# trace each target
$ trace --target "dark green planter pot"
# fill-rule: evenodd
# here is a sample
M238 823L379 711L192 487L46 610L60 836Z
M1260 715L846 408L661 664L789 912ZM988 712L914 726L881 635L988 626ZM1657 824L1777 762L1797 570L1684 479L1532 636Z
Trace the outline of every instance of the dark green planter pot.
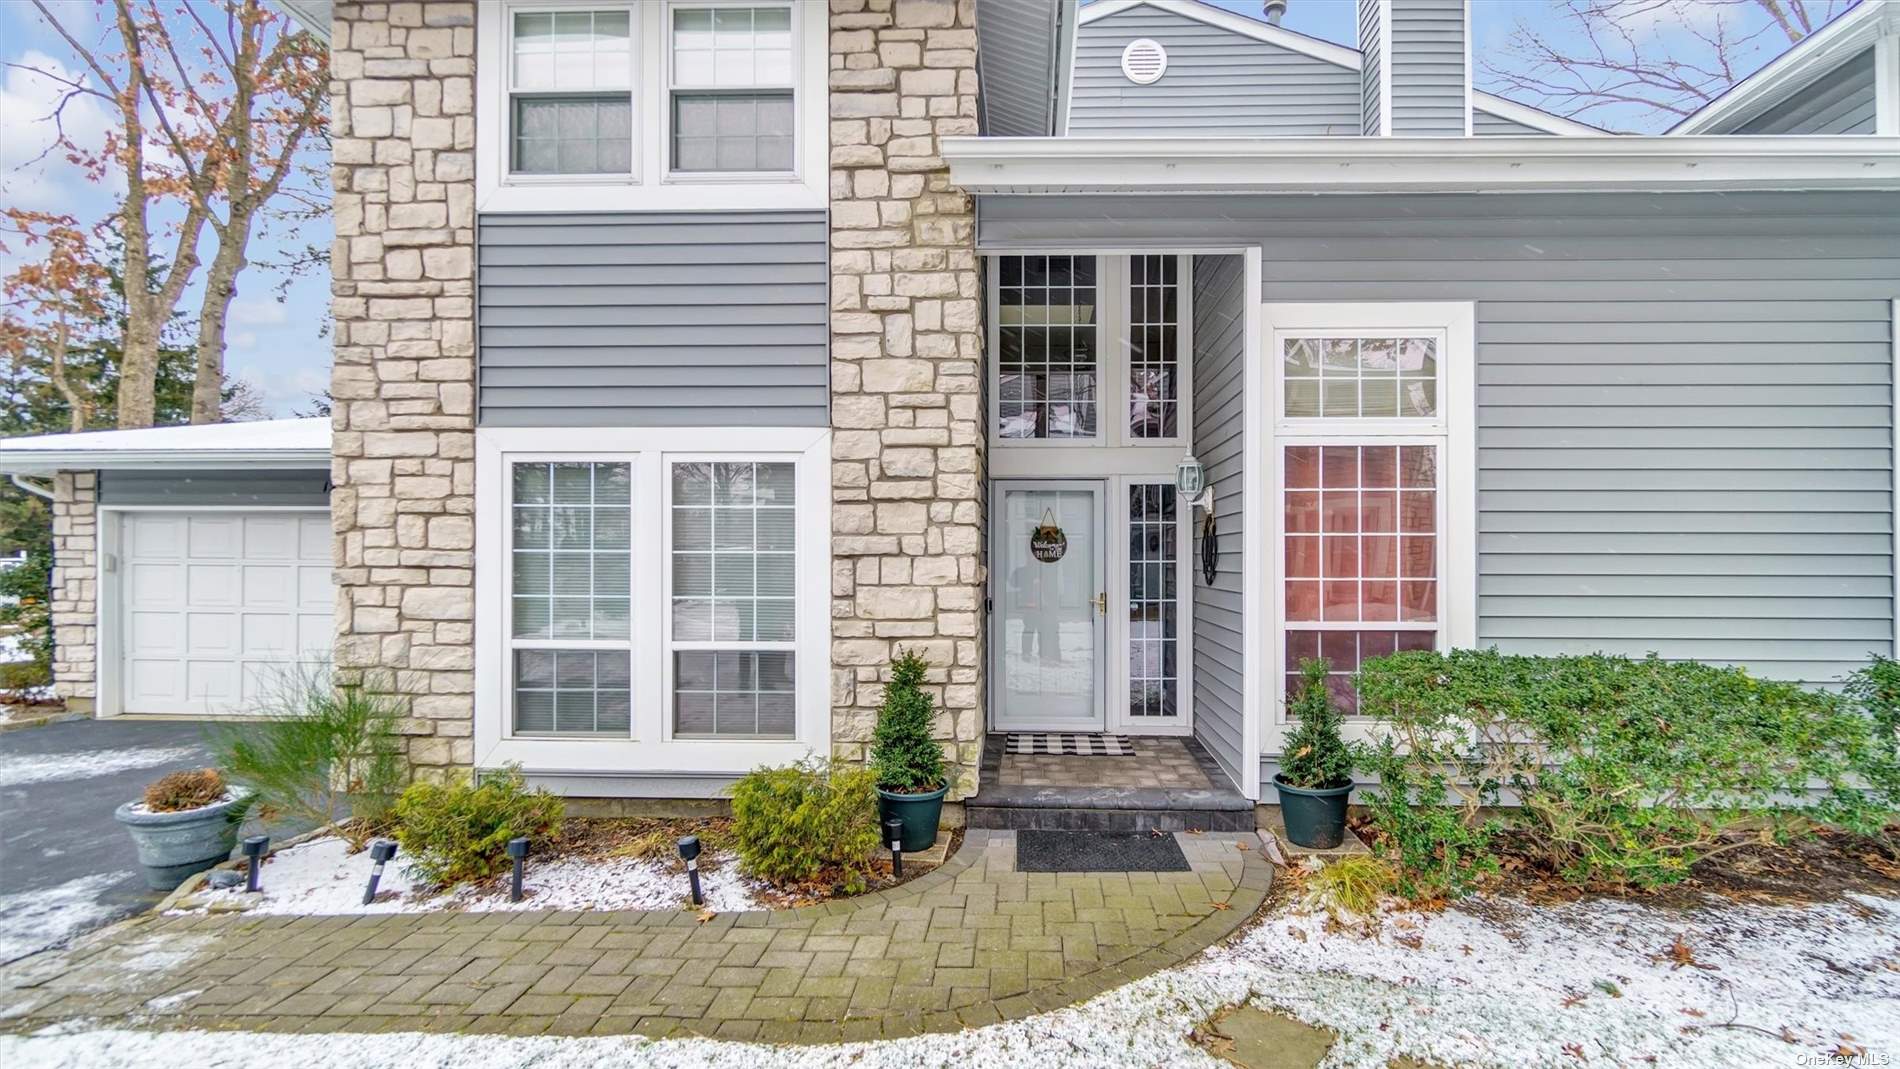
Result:
M947 785L931 793L896 793L878 789L880 804L880 826L885 820L896 819L903 823L901 842L903 851L908 853L926 850L933 845L937 837L943 804L948 789Z
M1296 845L1313 849L1329 849L1338 847L1343 841L1351 783L1339 787L1311 789L1291 786L1276 773L1274 780L1279 796L1284 821L1289 839Z

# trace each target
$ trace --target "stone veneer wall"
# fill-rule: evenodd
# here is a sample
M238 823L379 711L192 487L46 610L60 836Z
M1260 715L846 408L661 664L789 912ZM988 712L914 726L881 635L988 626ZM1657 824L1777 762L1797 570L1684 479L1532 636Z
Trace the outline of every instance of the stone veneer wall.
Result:
M52 671L55 692L73 712L92 712L97 694L96 668L97 654L97 476L95 472L59 472L54 479L52 510L53 559L51 619L54 635Z
M891 657L901 648L916 648L929 659L940 708L937 731L956 767L953 799L975 792L983 731L983 464L980 389L981 314L972 198L950 186L936 138L977 133L974 0L830 0L830 72L833 484L833 753L841 761L863 760Z
M336 3L332 45L334 244L332 263L335 332L332 514L335 544L337 669L392 680L408 704L408 757L420 777L472 765L474 501L474 106L475 6L462 0L433 0L427 3Z

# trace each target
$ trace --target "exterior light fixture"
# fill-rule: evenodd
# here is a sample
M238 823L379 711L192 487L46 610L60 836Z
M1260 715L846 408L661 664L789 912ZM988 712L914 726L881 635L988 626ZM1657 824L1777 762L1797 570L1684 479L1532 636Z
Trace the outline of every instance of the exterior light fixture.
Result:
M397 841L386 839L377 839L370 846L370 855L374 863L368 881L362 902L366 906L371 904L377 891L378 884L387 862L395 856L398 846Z
M1179 497L1186 501L1189 508L1199 507L1211 513L1213 505L1212 487L1207 484L1203 466L1192 454L1188 454L1177 464L1176 487Z
M269 844L269 837L260 835L248 837L243 840L242 848L247 860L247 876L246 889L247 893L257 893L261 891L260 879L262 858Z
M519 903L523 896L523 878L526 858L529 850L529 839L525 837L518 837L507 841L506 850L512 862L510 901Z
M903 822L899 819L893 818L883 822L883 828L888 841L892 859L893 877L902 879L902 850Z
M698 858L702 848L697 837L688 835L678 839L678 852L685 865L689 879L691 900L695 906L704 905L698 865Z

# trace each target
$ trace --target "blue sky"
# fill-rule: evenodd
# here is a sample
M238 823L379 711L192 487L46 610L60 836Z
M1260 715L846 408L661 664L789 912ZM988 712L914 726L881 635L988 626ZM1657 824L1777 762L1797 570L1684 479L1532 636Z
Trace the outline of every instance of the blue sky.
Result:
M278 277L254 265L241 276L228 339L227 373L248 379L260 389L272 414L289 415L327 387L330 341L322 332L329 297L327 273L293 279L280 300ZM22 166L41 152L53 135L44 119L57 96L51 86L27 72L0 68L0 204L67 212L87 221L101 217L112 208L110 190L85 183L61 160ZM75 59L27 2L0 2L0 62L74 69ZM1517 19L1550 24L1552 4L1543 0L1476 0L1473 15L1475 55L1501 46ZM1346 45L1354 44L1354 0L1292 0L1282 25L1297 31ZM66 123L78 140L95 142L109 123L95 101L83 101L69 108ZM99 33L95 8L84 0L54 0L64 21ZM331 237L327 220L303 224L287 243L327 245ZM253 243L253 261L279 259L282 235L266 235ZM1258 0L1214 0L1221 6L1253 18L1261 15ZM1657 34L1680 32L1680 26L1655 26ZM1624 122L1623 128L1652 132L1654 127ZM196 292L183 305L195 307ZM11 265L0 257L0 272Z

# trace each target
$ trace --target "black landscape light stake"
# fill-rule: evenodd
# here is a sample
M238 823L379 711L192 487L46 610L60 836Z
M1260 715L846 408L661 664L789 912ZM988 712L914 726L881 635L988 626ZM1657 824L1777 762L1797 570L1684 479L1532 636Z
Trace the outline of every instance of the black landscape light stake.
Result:
M396 841L387 839L378 839L370 845L370 854L374 863L362 901L365 906L371 904L377 891L378 884L387 862L393 858L397 852L398 845Z
M512 868L510 898L510 902L520 902L523 896L523 878L526 859L529 847L529 838L519 837L510 840L506 847L508 855L512 860Z
M269 837L260 835L245 838L242 845L243 852L248 860L246 889L247 893L258 893L261 889L260 883L262 858L269 844Z
M896 818L891 818L883 822L883 827L892 856L893 878L902 879L902 842L903 824L901 820Z
M685 864L690 883L691 901L695 906L704 905L698 866L698 859L701 849L700 843L696 836L689 836L678 839L678 852Z

